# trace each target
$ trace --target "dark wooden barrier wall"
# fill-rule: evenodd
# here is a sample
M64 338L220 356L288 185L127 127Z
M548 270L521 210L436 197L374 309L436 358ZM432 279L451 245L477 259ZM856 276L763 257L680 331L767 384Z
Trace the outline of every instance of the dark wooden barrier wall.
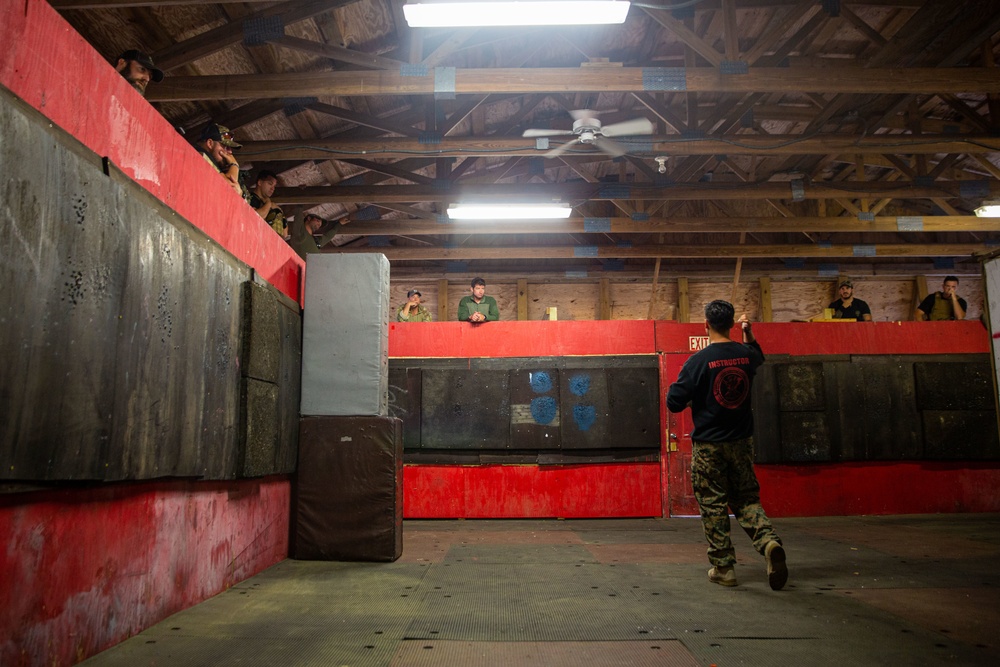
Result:
M298 305L265 284L252 285L253 271L127 178L0 87L0 126L5 129L0 148L0 180L6 212L0 230L0 283L8 287L0 295L0 312L4 329L0 357L0 479L25 481L146 479L164 477L219 479L287 472L294 469L301 327Z

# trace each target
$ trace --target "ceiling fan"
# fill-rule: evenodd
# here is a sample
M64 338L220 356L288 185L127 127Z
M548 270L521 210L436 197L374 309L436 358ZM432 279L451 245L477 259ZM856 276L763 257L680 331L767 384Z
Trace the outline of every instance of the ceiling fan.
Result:
M576 135L576 138L546 153L543 157L550 158L558 157L577 144L592 145L603 152L618 158L628 152L628 148L619 142L613 141L611 137L653 134L654 125L647 118L640 118L604 126L596 116L600 113L594 110L582 109L569 111L574 120L572 130L529 129L524 131L522 137L531 138Z

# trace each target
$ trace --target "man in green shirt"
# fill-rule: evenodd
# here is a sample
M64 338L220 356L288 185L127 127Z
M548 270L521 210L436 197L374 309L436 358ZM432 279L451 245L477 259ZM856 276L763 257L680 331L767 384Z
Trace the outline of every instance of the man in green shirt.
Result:
M428 322L432 321L431 313L425 307L421 305L421 299L422 295L418 289L411 289L407 295L407 301L397 309L396 318L398 322Z
M458 320L479 323L489 321L496 321L500 318L498 308L494 298L485 296L485 282L481 277L476 277L471 282L471 295L461 298L458 309Z
M292 224L291 239L287 242L304 260L309 253L314 253L331 241L341 228L349 222L349 218L345 217L332 225L322 236L318 242L314 237L327 221L314 214L306 214L301 224Z

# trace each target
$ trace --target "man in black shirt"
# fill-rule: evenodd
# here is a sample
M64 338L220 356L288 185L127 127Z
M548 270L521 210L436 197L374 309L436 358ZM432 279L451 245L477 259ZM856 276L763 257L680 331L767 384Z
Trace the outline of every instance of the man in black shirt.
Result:
M731 341L730 331L734 324L734 307L728 302L716 299L705 307L705 323L710 345L689 358L668 391L667 406L671 412L681 412L690 404L693 416L691 477L709 547L708 557L713 566L708 573L710 581L726 586L737 586L734 566L736 559L730 536L729 507L739 523L751 538L757 551L766 558L769 586L778 591L787 581L785 553L780 540L760 503L759 486L753 467L753 423L751 391L754 372L765 361L745 313L740 319L744 344Z
M827 307L834 310L833 319L853 319L857 321L872 321L871 309L865 301L853 297L853 283L850 279L845 279L840 282L839 289L839 294L840 298L832 303Z

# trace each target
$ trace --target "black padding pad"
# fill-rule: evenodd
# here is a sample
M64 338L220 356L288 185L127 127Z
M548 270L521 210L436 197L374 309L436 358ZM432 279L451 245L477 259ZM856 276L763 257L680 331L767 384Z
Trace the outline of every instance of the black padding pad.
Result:
M307 417L300 420L299 457L293 512L292 558L312 560L365 561L394 561L402 554L402 421L396 418L375 416L352 417Z

